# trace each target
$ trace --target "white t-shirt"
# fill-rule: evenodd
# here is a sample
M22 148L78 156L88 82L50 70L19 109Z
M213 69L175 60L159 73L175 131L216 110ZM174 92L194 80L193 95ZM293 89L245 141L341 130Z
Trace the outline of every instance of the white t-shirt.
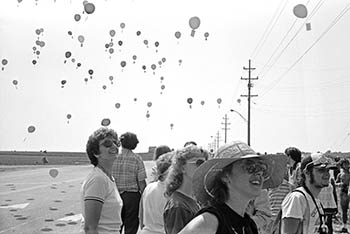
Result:
M101 214L98 225L98 231L100 234L113 233L119 233L122 222L121 217L121 212L123 203L118 190L114 181L111 181L105 173L98 167L94 167L93 169L84 181L82 185L81 191L81 195L82 213L85 220L85 200L89 199L99 201L103 203ZM82 227L84 227L84 222L82 222Z
M163 234L165 233L163 217L164 207L166 203L167 199L164 195L165 189L165 183L160 181L156 181L151 183L147 185L142 195L143 217L143 224L145 225L139 234Z
M315 234L319 233L320 221L319 215L316 207L313 201L311 196L307 193L303 187L299 187L298 190L302 190L308 200L305 199L304 195L299 192L293 192L289 194L285 198L282 203L282 218L294 218L298 219L303 220L303 233L313 234L314 232ZM323 215L323 210L320 204L319 199L315 198L319 208L320 213ZM283 226L283 221L282 224Z

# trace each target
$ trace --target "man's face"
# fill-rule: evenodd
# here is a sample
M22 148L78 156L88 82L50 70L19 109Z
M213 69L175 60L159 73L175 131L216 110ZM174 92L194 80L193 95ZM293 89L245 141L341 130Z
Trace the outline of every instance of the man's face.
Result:
M329 181L330 177L329 169L322 167L314 167L312 170L311 180L310 183L317 188L321 188L326 187L329 185Z

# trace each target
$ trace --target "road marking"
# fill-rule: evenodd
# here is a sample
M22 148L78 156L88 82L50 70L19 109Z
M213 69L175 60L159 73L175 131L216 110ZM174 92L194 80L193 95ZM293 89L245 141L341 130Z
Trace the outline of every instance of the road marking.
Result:
M83 217L82 214L76 214L78 215L74 215L63 217L65 218L58 219L58 221L63 221L70 222L75 221L73 222L80 221L84 218Z
M30 203L21 203L23 204L18 204L6 206L0 206L0 208L5 209L10 209L8 208L15 209L23 209L27 207Z

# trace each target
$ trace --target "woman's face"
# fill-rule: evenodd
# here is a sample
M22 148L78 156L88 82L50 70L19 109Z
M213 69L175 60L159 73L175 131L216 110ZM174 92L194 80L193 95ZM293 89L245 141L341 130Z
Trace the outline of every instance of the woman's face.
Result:
M119 141L115 139L112 137L107 137L105 138L99 142L99 147L100 153L98 158L100 162L102 160L109 161L113 162L115 160L116 156L118 153L118 149L120 145Z
M267 165L262 159L252 159L246 159L240 160L234 163L232 169L231 175L228 175L228 181L229 191L235 191L235 193L238 193L245 197L252 199L260 195L261 191L264 181L268 179L269 169Z

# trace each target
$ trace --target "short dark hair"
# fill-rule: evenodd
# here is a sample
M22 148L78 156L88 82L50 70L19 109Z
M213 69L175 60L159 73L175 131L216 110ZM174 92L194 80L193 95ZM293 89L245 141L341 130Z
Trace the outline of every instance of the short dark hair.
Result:
M100 153L99 148L99 144L101 140L105 139L107 137L111 137L118 141L118 137L117 132L112 129L104 127L101 127L95 131L90 135L86 145L86 152L90 161L91 164L95 166L98 164L98 160L95 155L101 154Z
M130 150L134 150L139 142L137 137L136 134L129 132L125 132L127 133L122 134L120 138L121 143L122 147Z
M166 153L171 152L171 149L166 145L161 145L159 146L155 149L154 156L153 160L157 160L160 156Z

